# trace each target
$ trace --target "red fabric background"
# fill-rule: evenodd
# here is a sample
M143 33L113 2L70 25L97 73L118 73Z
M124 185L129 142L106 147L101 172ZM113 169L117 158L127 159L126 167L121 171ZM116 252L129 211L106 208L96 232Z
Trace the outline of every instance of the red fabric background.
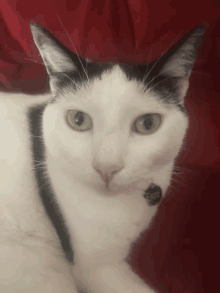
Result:
M214 235L218 228L219 215L218 211L220 190L218 182L220 165L219 146L219 132L220 126L219 111L220 91L219 87L220 49L220 1L205 0L201 2L196 0L175 1L125 0L121 1L113 0L84 0L80 1L62 0L39 0L35 1L25 0L1 0L0 7L0 89L7 91L21 91L34 93L45 92L48 88L48 80L38 52L33 42L29 28L30 21L34 21L47 28L65 45L73 51L77 50L78 54L96 61L103 61L140 62L151 61L160 56L168 46L175 42L179 37L200 23L205 22L209 25L207 31L205 39L200 51L198 60L193 73L186 103L191 119L187 143L181 156L178 161L180 166L186 167L192 171L183 175L184 179L178 178L181 183L173 183L174 189L170 189L170 196L165 205L161 206L159 215L154 222L155 229L149 232L145 242L140 245L141 249L135 255L139 262L134 264L141 270L144 277L149 277L151 282L165 293L165 287L170 292L205 292L218 291L215 261L218 253L218 240Z

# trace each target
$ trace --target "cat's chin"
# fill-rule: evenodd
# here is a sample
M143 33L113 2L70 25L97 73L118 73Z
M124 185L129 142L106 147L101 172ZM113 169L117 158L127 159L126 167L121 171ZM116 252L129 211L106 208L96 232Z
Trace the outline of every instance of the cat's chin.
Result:
M101 183L93 184L92 183L92 188L96 190L97 192L107 196L117 196L121 194L143 194L144 196L144 191L149 187L150 183L149 179L148 181L137 184L139 183L135 183L125 184L120 183L120 184L114 181L110 182L108 185L102 181Z

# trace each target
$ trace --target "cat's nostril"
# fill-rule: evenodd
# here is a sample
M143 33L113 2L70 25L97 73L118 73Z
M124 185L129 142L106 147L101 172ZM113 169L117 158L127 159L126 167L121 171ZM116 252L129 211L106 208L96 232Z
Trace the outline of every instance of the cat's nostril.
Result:
M103 180L106 184L110 184L109 183L112 179L113 176L115 172L109 173L102 173L100 170L96 169L96 170L100 175Z
M114 175L118 172L123 169L123 166L121 165L114 165L113 167L113 165L106 167L108 166L104 166L98 165L100 166L94 165L93 166L93 167L99 174L103 180L107 183L109 183L112 179Z

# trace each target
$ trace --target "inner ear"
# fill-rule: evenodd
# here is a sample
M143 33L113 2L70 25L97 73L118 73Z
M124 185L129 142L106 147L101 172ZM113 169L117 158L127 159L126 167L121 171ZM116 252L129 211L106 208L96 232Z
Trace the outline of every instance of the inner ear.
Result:
M205 25L200 25L194 29L190 32L177 44L169 51L164 55L164 60L166 60L162 66L160 70L160 74L175 77L181 77L185 79L189 78L193 66L196 60L198 53L198 51L203 39L205 31Z
M55 37L48 31L40 26L34 23L33 22L30 26L34 41L41 55L47 70L48 74L56 73L81 72L83 73L83 67L86 68L86 61L82 58L75 54L59 42L59 40Z
M146 78L144 80L146 90L148 89L156 91L160 94L163 99L172 101L176 100L178 103L182 103L187 91L189 84L189 78L198 53L199 48L201 43L204 36L205 26L201 24L189 33L177 44L170 50L163 55L157 60L148 65L148 74L146 74Z
M154 78L154 79L151 86L151 81L149 84L149 90L151 87L152 86L155 91L163 92L164 94L169 93L167 94L175 95L181 98L181 97L185 96L186 93L188 88L189 82L187 78L179 77L180 76L175 77L161 74Z

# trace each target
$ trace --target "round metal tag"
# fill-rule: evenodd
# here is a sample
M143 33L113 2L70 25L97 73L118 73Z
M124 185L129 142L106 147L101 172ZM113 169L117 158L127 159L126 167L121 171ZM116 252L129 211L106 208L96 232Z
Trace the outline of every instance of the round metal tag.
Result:
M162 190L159 186L152 183L151 183L148 189L145 191L144 196L146 199L149 205L152 206L158 204L162 197Z

